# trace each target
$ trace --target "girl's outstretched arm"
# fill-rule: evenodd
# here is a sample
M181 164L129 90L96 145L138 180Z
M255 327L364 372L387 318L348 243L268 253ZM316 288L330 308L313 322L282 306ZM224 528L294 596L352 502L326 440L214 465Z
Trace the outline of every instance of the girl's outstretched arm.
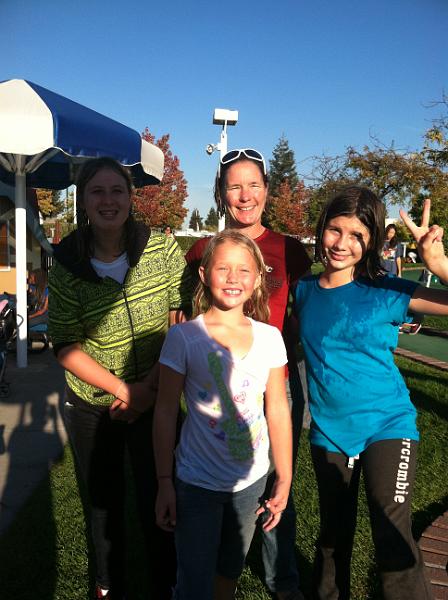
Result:
M417 226L410 218L405 211L401 210L399 214L417 242L420 255L428 269L443 281L448 282L448 257L445 255L442 241L443 235L443 229L436 225L429 226L430 212L430 200L426 199L424 202L421 225ZM435 315L448 315L448 291L444 290L427 288L420 285L414 293L409 305L409 309L414 312Z
M431 203L430 199L425 199L423 209L421 225L417 226L404 210L400 210L400 215L405 224L417 242L420 255L428 269L437 276L444 281L448 281L448 257L445 255L442 241L443 235L443 229L437 225L429 226L430 212Z
M286 395L285 380L285 367L272 368L266 385L265 398L265 412L268 428L272 455L276 473L276 478L270 497L259 511L260 513L267 509L270 513L263 526L266 531L273 529L278 523L287 504L292 478L292 434L291 415Z
M167 531L172 531L176 523L176 500L173 479L173 471L174 449L176 438L176 426L181 394L183 389L185 376L162 364L160 366L159 389L154 413L153 432L153 439L155 462L158 484L158 492L156 502L156 521L158 526Z

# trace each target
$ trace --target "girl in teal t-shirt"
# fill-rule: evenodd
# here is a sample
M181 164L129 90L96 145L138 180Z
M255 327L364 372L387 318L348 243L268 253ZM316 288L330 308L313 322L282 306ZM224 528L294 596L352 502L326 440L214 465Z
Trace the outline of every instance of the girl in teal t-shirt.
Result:
M387 275L381 267L381 252L383 247L385 207L374 193L364 187L352 186L345 189L330 201L321 214L316 233L316 251L325 268L320 275L300 280L297 290L296 304L301 326L301 337L306 359L312 420L311 433L312 456L319 490L321 525L314 566L314 598L350 599L350 564L355 530L359 477L363 470L377 560L385 599L423 600L432 598L430 587L425 578L420 553L412 537L410 517L411 497L414 482L418 436L415 420L416 415L404 381L394 363L393 352L398 342L398 327L408 312L448 315L448 291L424 288L414 283ZM435 225L429 228L430 202L426 199L421 226L417 227L404 212L402 217L418 243L420 254L430 270L444 280L448 280L448 259L443 252L442 229Z

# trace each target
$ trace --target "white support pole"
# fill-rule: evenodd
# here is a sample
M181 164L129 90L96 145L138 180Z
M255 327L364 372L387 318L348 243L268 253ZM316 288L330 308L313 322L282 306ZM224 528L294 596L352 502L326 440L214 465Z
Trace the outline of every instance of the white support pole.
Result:
M75 184L73 187L73 221L74 225L77 225L77 187Z
M220 161L227 152L227 146L228 142L227 135L227 122L225 122L222 129L221 133L219 146L220 154ZM225 214L219 218L218 225L218 232L225 230Z
M27 255L26 232L26 174L20 169L15 176L15 230L16 252L16 308L17 330L17 367L22 368L27 367L27 283L26 279L27 263L26 259Z

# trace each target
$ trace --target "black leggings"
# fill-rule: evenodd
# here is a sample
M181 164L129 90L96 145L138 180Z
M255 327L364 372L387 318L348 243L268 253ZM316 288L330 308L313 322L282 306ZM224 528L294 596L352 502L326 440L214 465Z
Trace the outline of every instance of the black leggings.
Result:
M327 451L322 447L311 445L311 451L319 490L321 528L315 556L313 598L320 600L350 600L350 564L357 517L358 491L361 468L363 472L377 563L380 574L384 600L433 600L429 584L425 578L423 561L419 550L412 536L410 511L416 464L417 442L406 439L392 439L373 443L362 453L352 469L348 467L346 455Z
M100 586L114 591L114 597L120 597L125 587L124 560L125 520L125 452L128 451L134 478L139 514L149 554L148 564L153 585L153 597L162 600L171 598L171 589L175 582L176 566L174 536L158 528L155 523L155 500L157 491L152 443L152 411L145 413L131 425L110 419L107 407L91 405L83 401L68 389L64 399L64 420L79 471L88 492L92 538L96 560L96 582Z

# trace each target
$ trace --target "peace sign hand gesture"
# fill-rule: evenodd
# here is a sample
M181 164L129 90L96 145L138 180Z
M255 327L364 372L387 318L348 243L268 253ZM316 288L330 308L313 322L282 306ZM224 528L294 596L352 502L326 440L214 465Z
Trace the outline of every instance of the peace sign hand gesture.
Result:
M400 210L400 215L403 221L417 242L420 256L429 270L439 277L444 280L448 280L448 259L445 255L442 241L443 235L443 229L437 225L429 226L431 200L425 198L422 216L421 225L417 226L404 210Z

